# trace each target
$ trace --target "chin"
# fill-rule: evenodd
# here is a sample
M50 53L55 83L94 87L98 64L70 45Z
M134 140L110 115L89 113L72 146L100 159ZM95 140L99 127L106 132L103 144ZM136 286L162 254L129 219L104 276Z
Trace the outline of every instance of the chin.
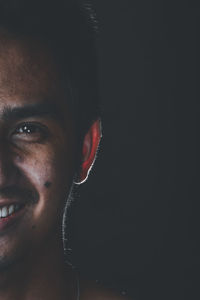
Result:
M27 256L30 251L30 243L27 242L23 239L19 238L19 236L13 237L12 235L8 235L8 236L0 238L0 275L5 271L15 267L18 263L22 262Z

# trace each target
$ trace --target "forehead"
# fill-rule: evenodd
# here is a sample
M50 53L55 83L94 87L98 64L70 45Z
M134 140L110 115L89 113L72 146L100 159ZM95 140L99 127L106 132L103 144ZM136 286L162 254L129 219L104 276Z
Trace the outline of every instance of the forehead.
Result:
M17 38L7 33L0 31L0 108L6 104L13 105L23 105L28 103L26 102L35 102L42 101L45 99L49 99L58 103L63 104L64 98L64 90L61 84L62 80L60 80L58 67L55 62L50 50L37 40L31 40L23 38Z

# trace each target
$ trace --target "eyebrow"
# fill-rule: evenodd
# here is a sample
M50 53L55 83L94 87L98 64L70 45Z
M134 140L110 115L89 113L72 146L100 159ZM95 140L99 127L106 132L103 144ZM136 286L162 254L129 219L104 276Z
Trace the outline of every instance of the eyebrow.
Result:
M60 122L61 123L64 121L63 114L59 111L57 106L54 103L50 102L46 102L42 103L37 103L16 107L7 107L3 109L2 113L0 113L0 119L2 119L6 121L16 120L25 118L46 116L56 120Z

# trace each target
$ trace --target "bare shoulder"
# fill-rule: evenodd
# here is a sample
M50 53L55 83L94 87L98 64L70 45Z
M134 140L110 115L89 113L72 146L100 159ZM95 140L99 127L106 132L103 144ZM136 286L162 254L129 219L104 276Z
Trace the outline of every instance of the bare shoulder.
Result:
M80 282L80 292L81 296L80 299L83 300L131 300L131 299L121 295L116 292L104 288L100 285L95 283L96 282L85 281L85 280Z

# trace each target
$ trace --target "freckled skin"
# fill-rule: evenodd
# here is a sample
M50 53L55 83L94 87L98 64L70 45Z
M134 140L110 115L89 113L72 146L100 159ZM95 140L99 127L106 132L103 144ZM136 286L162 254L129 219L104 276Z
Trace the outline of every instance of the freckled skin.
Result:
M52 184L51 182L47 181L46 183L45 181L45 186L46 188L50 188Z
M67 197L72 180L73 171L72 158L72 151L73 139L69 132L63 130L56 122L40 118L36 120L47 126L51 135L44 143L36 143L26 142L18 136L12 136L12 143L8 142L5 146L5 152L10 154L8 158L1 150L1 156L4 156L1 163L4 169L8 168L11 170L5 179L5 173L0 179L2 186L6 181L12 184L18 184L37 191L40 198L37 206L31 208L28 214L28 220L24 219L24 224L20 224L20 228L17 238L13 239L11 244L4 241L4 247L0 247L0 257L4 251L14 251L14 243L17 242L19 247L23 246L21 239L28 237L29 218L31 218L39 224L40 231L37 232L37 236L32 237L30 242L34 244L33 238L40 242L45 232L49 231L50 226L56 226L58 230L61 225L60 217L60 213ZM0 113L6 107L18 107L24 105L28 101L31 103L41 102L45 97L54 95L57 102L58 98L54 91L55 79L54 66L47 62L46 55L38 50L38 53L25 48L26 45L8 39L0 48ZM48 191L49 183L42 184L47 177L54 183L54 187L52 187L50 192ZM64 103L64 95L61 95L60 106L62 110ZM30 119L22 121L35 121L34 117ZM0 120L0 129L4 124ZM9 131L17 125L13 124ZM66 120L66 128L69 127ZM67 113L67 106L65 108Z
M72 182L74 174L74 133L65 93L59 85L56 67L52 61L51 55L38 44L32 43L12 38L0 32L0 116L6 108L23 107L24 105L42 103L46 98L56 102L58 110L66 112L66 120L63 126L53 119L38 116L11 122L0 119L0 189L8 185L16 185L37 192L39 196L38 202L27 207L26 212L15 228L0 236L0 283L9 281L10 276L16 273L16 277L9 287L9 293L13 293L11 299L22 299L22 296L16 297L21 283L23 289L26 284L28 268L34 273L34 281L41 280L38 286L45 285L49 274L48 270L50 261L55 272L60 268L60 273L63 277L63 248L61 232L62 224L62 215ZM36 122L46 127L48 131L47 137L41 139L35 134L30 135L20 134L11 134L21 122ZM13 274L8 276L1 272L1 265L13 263ZM51 290L50 294L46 293L45 299L57 299ZM46 277L41 279L39 275L43 267L46 273ZM54 283L55 287L61 283L64 279L57 278ZM16 263L22 259L24 262L18 271ZM62 287L57 295L62 299L64 292ZM0 289L0 299L8 297L3 294ZM49 250L44 256L45 249ZM57 261L54 268L55 256ZM33 256L33 252L38 254ZM41 266L36 269L36 265Z
M60 84L59 73L49 50L38 42L16 38L7 33L0 30L0 190L7 186L17 186L38 195L38 199L26 206L25 212L18 223L9 230L0 234L0 299L14 300L77 300L77 276L65 262L62 237L62 219L66 201L69 194L75 173L76 151L76 138L72 116L66 96L66 92ZM44 103L48 105L54 104L59 114L65 112L64 122L62 126L58 119L49 118L44 116L33 116L20 119L7 120L2 117L5 110ZM83 153L85 167L80 178L84 180L93 162L100 138L100 125L96 123L89 135L88 133ZM81 282L81 300L95 300L122 299ZM24 128L28 126L29 131L32 125L31 133L27 133Z

